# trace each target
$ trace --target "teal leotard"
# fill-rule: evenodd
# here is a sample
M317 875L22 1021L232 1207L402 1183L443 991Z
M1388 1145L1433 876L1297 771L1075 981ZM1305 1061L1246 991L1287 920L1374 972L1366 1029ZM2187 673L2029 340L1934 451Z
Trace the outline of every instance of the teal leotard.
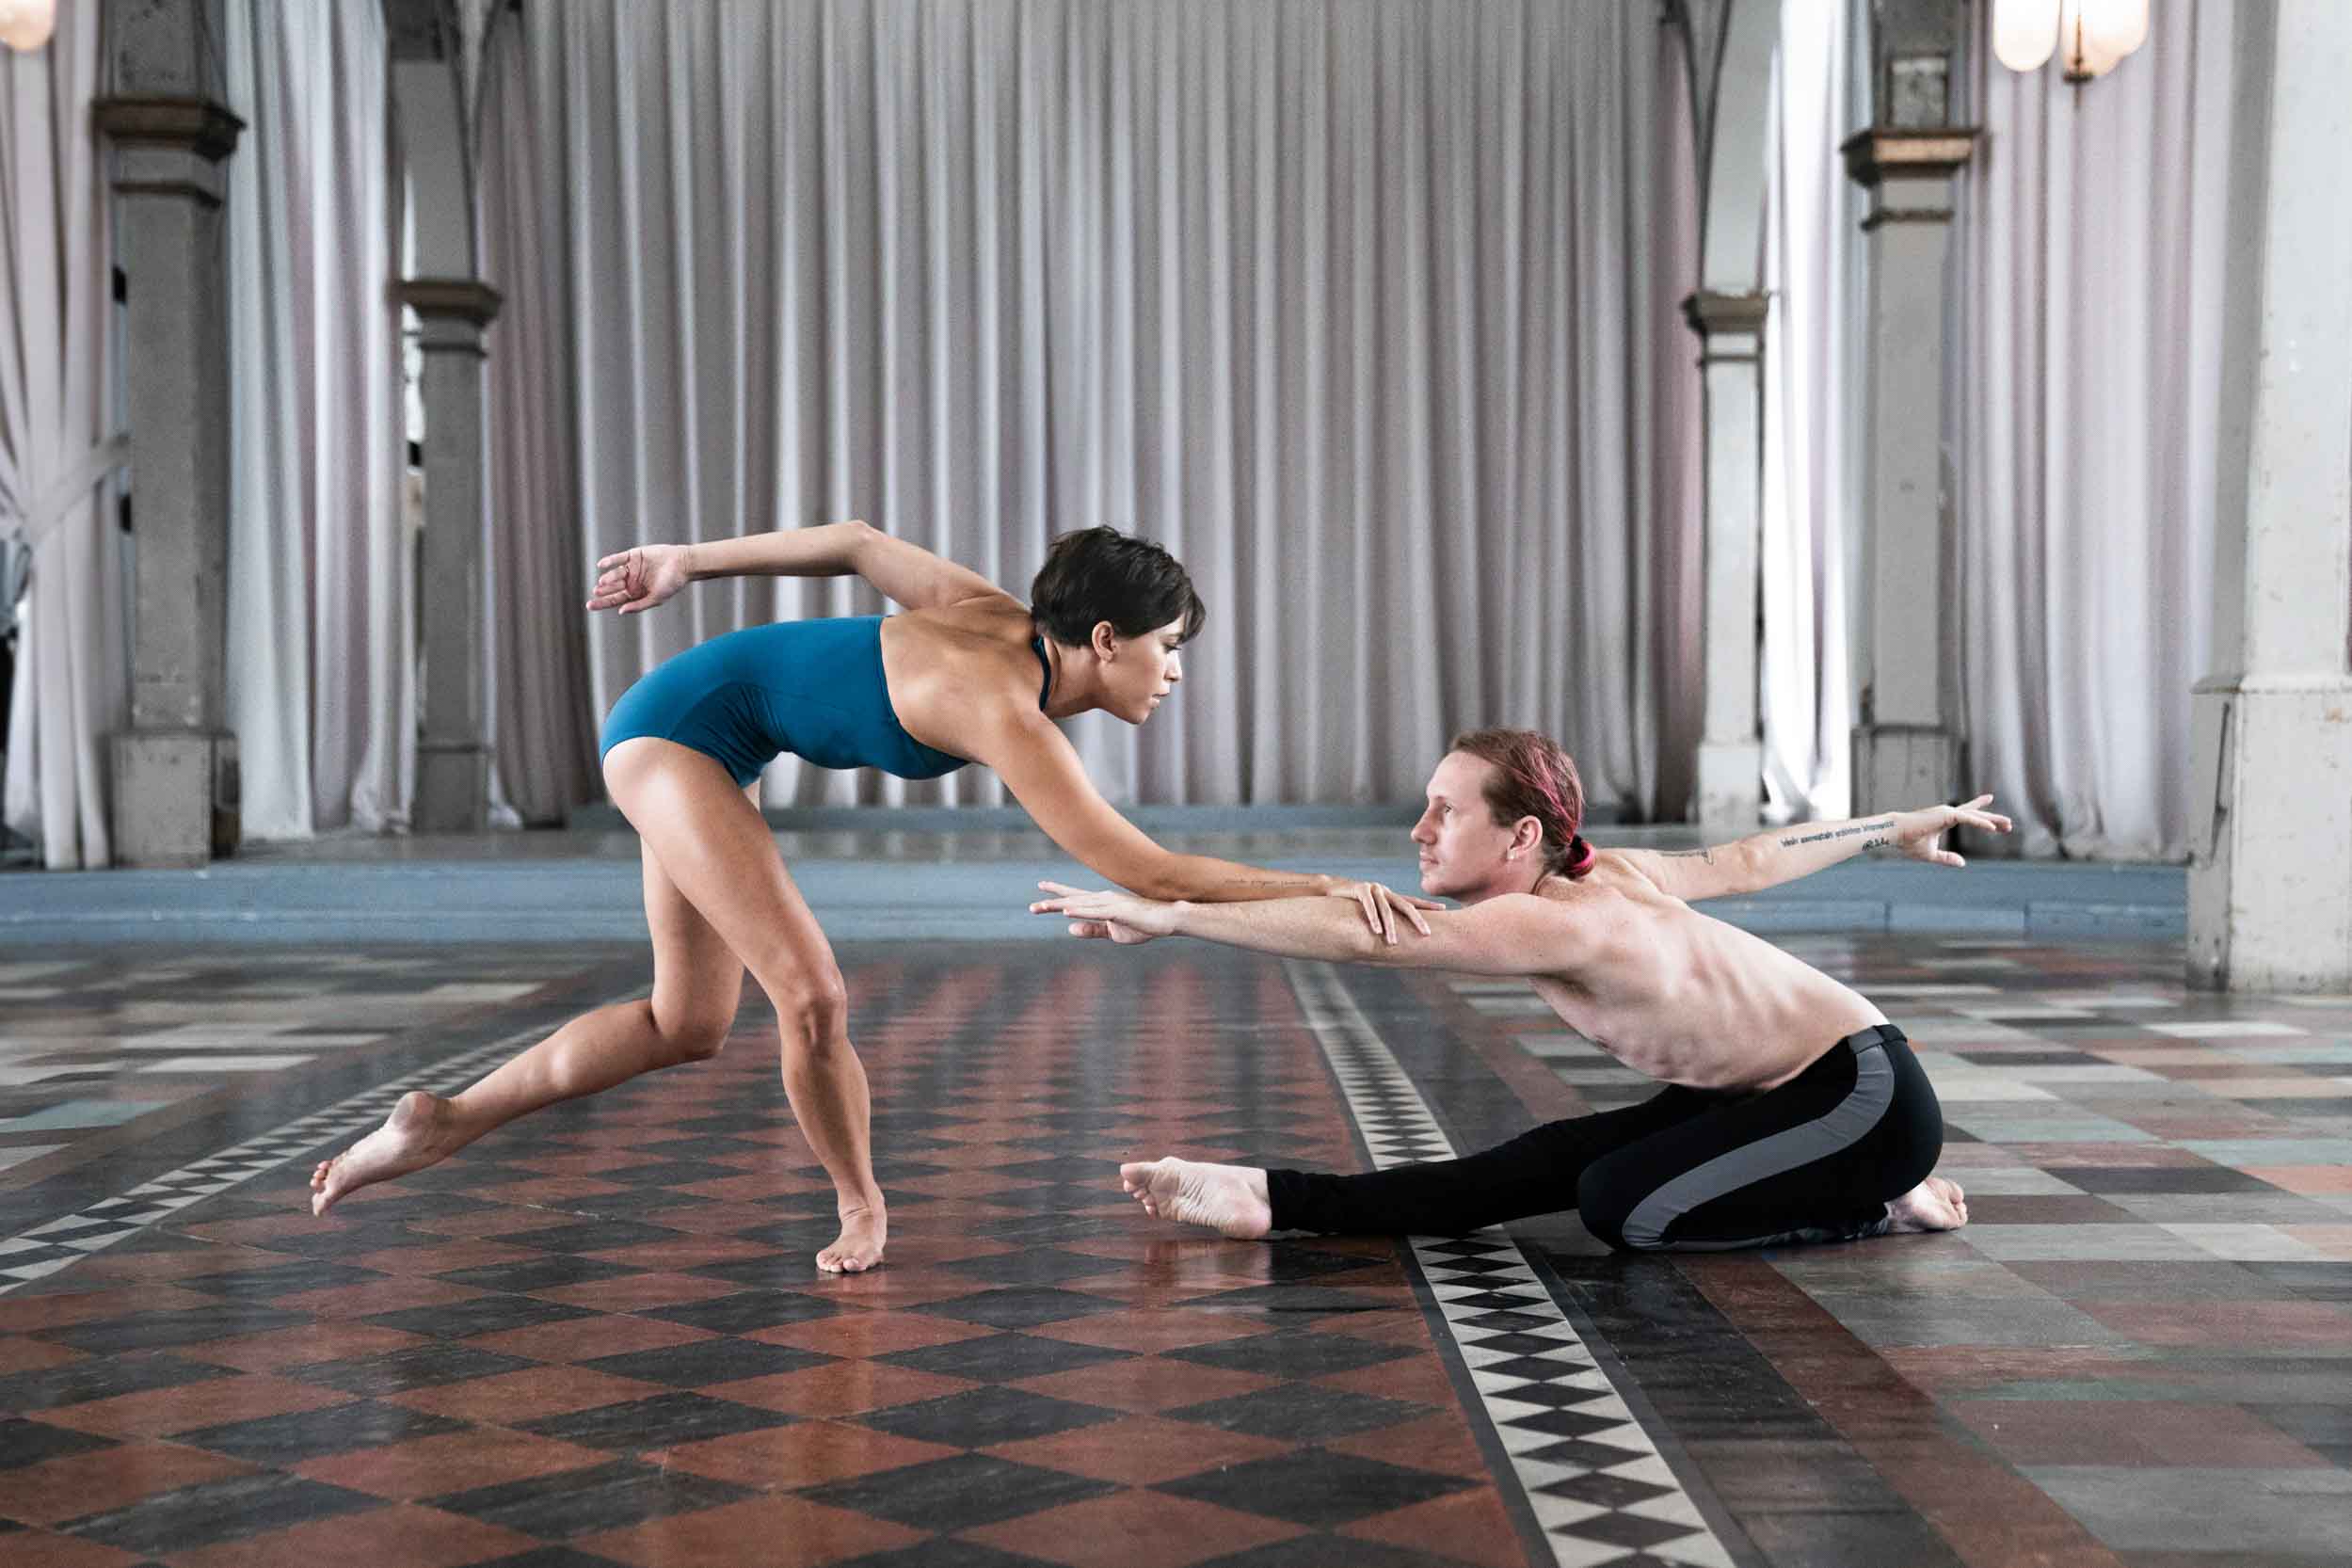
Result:
M821 767L872 767L911 780L937 777L967 765L967 760L921 744L904 729L890 702L881 659L880 616L774 623L728 632L680 653L648 672L616 701L603 725L599 758L624 740L650 736L688 746L719 760L740 786L749 784L775 757L788 751ZM1051 672L1040 636L1031 644L1045 671L1039 704L1044 707Z

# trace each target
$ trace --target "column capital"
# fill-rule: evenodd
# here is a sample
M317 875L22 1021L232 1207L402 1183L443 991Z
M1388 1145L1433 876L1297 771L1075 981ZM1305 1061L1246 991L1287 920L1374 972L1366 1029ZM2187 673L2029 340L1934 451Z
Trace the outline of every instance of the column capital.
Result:
M1682 310L1689 328L1704 340L1703 363L1731 360L1753 360L1759 357L1762 332L1770 306L1770 292L1736 293L1699 289L1683 298Z
M1840 146L1849 177L1865 187L1875 187L1887 178L1947 178L1971 161L1981 129L1975 127L1906 128L1876 126L1858 132Z
M1735 293L1699 289L1685 296L1681 307L1690 328L1704 336L1719 333L1760 333L1769 310L1770 296L1768 291Z
M190 152L216 164L234 151L246 123L224 105L205 96L130 95L97 99L91 105L95 128L120 147L160 148Z
M504 302L499 291L479 280L468 278L415 278L401 280L394 287L399 302L416 311L420 316L433 323L437 318L462 321L480 328L496 318Z
M148 95L97 100L92 106L92 124L114 144L115 157L111 185L121 196L167 196L189 200L205 208L218 208L227 191L224 163L236 145L245 123L218 103L205 97Z

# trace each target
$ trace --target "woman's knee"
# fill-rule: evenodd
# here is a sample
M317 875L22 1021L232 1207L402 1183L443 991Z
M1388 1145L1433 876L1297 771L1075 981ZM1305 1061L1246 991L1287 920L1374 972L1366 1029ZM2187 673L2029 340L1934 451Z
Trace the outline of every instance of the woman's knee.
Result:
M654 1025L667 1054L678 1064L708 1061L721 1054L733 1021L731 1014L724 1016L709 1009L696 1009L665 1016L662 1009L654 1009Z
M829 960L821 963L795 965L765 984L787 1048L824 1049L845 1040L848 1005L846 984L838 967Z

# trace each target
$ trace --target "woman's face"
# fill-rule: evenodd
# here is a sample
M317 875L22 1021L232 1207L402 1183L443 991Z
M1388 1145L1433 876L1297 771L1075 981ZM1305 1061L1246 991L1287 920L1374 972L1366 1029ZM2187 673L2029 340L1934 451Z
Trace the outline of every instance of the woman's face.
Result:
M1112 636L1113 657L1105 664L1106 708L1128 723L1139 725L1145 721L1182 679L1180 647L1185 624L1182 616L1174 621L1133 637Z

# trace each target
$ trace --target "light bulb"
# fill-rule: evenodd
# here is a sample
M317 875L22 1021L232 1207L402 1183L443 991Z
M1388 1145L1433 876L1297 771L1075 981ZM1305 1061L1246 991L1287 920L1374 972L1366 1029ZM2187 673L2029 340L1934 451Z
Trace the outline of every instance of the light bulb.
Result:
M0 43L16 50L28 52L40 49L48 42L54 31L56 17L56 0L0 0Z
M2145 41L2149 26L2148 0L2062 0L2059 41L2068 76L2077 79L2104 76Z
M1993 54L2004 67L2022 72L2038 70L2052 56L2058 40L2057 7L2053 0L1994 0L1992 24Z

